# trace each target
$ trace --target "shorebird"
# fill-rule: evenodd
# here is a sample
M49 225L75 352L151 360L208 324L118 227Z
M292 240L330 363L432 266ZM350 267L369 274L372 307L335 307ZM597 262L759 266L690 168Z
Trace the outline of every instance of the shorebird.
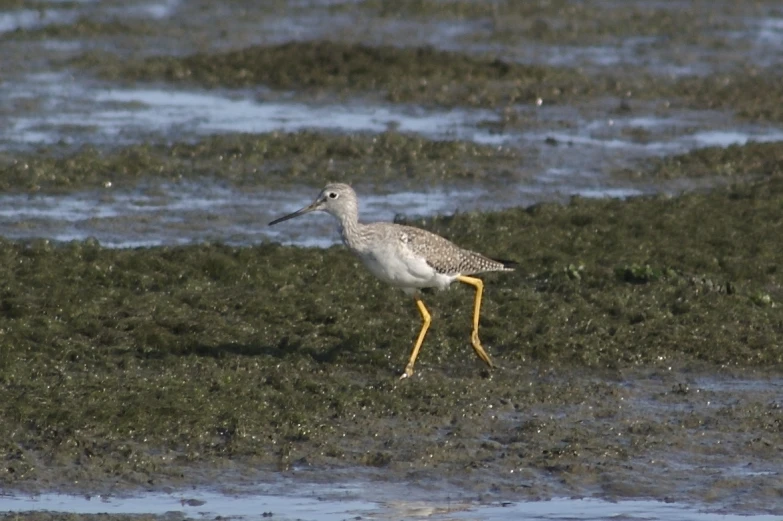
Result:
M333 183L326 185L314 201L300 210L272 221L269 226L315 211L326 211L339 221L342 240L346 247L356 255L370 272L383 281L402 290L414 298L422 319L422 325L401 379L412 376L415 362L431 321L431 316L421 298L421 289L428 288L444 289L456 281L472 286L475 290L471 344L478 357L492 369L492 361L482 346L478 333L484 281L469 275L494 271L513 271L516 262L491 259L479 253L461 248L443 237L419 228L386 222L363 224L358 221L358 200L355 192L348 184Z

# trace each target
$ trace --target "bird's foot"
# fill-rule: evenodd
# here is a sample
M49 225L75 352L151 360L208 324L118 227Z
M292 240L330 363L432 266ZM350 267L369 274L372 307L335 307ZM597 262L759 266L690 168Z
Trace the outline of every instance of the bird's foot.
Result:
M490 368L494 368L494 364L492 362L489 356L484 349L479 339L477 331L473 331L471 336L471 340L472 346L477 356L489 366Z

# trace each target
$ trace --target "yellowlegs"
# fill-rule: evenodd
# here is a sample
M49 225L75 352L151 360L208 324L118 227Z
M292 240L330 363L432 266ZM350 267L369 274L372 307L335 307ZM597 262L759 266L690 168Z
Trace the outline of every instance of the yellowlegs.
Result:
M515 263L510 261L493 260L478 253L461 248L446 239L435 234L418 228L391 223L379 223L363 224L358 221L358 201L354 190L346 184L328 184L311 204L295 212L270 222L270 226L313 211L324 211L335 217L340 223L340 229L343 242L363 263L374 275L383 281L401 289L414 298L423 321L421 329L401 378L411 377L414 364L431 321L431 317L421 298L420 290L424 288L446 289L454 280L473 286L475 290L471 342L477 356L489 366L493 367L490 358L483 348L478 336L479 320L483 289L483 280L468 275L494 271L512 271Z

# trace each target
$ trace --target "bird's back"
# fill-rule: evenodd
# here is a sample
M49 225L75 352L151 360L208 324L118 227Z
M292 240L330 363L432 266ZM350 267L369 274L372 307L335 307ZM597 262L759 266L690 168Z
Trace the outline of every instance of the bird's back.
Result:
M466 275L492 271L512 271L515 263L508 261L495 260L473 251L467 250L436 234L419 228L391 223L371 223L363 226L365 233L387 242L394 242L396 247L402 252L422 259L439 274L451 276Z

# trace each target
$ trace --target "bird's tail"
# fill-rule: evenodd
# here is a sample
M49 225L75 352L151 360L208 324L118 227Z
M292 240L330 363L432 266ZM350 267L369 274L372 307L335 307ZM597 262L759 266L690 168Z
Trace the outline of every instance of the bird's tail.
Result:
M495 259L493 258L492 260L500 264L502 264L504 270L505 270L511 271L515 269L519 266L519 263L515 261L502 259Z

